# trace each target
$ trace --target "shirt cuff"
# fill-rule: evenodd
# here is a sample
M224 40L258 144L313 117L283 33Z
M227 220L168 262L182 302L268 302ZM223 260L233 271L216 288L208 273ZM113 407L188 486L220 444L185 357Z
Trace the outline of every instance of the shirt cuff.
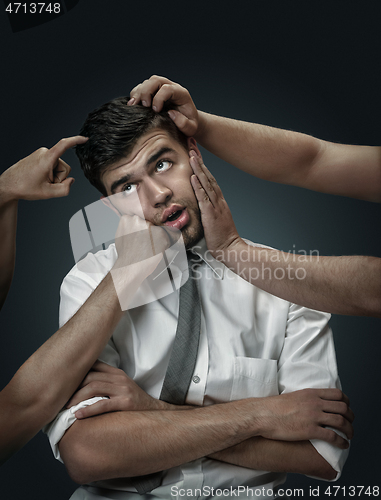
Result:
M345 463L349 453L349 449L341 449L327 442L322 440L315 439L310 441L319 454L326 460L337 473L336 477L332 480L329 480L330 482L338 480L340 477ZM335 432L346 440L350 443L345 435L339 431L330 427L327 427ZM308 476L317 479L322 480L322 478L317 478L312 476Z
M51 447L55 458L63 463L59 451L58 445L63 436L68 428L76 421L75 412L90 405L94 404L103 399L109 399L105 397L93 397L93 398L83 401L76 405L68 409L62 410L52 422L45 426L43 430L48 436Z

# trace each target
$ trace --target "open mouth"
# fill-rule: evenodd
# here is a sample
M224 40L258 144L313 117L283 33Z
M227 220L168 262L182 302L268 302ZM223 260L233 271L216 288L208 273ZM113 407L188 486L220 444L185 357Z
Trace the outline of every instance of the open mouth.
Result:
M182 208L184 209L180 209L176 210L169 215L166 220L164 224L166 226L172 227L180 230L189 223L190 218L188 212L186 208Z
M180 216L182 212L182 210L178 210L168 216L167 221L172 222L178 219Z

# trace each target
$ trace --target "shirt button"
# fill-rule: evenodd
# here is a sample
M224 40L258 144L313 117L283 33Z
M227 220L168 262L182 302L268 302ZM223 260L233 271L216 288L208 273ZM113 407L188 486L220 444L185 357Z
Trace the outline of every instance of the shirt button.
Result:
M194 376L192 380L193 380L193 382L197 384L198 383L200 382L200 377L196 375L197 376Z

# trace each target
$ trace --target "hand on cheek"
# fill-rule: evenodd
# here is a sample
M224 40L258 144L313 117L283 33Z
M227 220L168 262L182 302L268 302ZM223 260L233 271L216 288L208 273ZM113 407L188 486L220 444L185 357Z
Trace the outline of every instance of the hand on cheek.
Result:
M201 157L195 151L191 150L189 154L190 156L190 162L194 175L191 176L191 183L200 209L202 222L204 229L206 241L209 250L215 258L224 261L224 252L241 241L235 226L230 210L219 186L213 176L205 166Z

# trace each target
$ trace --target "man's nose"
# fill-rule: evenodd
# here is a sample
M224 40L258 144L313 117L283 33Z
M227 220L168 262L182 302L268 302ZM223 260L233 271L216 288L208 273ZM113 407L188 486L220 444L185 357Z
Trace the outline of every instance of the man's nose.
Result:
M172 196L172 192L170 188L166 184L161 181L156 180L152 179L149 179L145 186L147 199L152 206L156 208L160 205L166 203Z

